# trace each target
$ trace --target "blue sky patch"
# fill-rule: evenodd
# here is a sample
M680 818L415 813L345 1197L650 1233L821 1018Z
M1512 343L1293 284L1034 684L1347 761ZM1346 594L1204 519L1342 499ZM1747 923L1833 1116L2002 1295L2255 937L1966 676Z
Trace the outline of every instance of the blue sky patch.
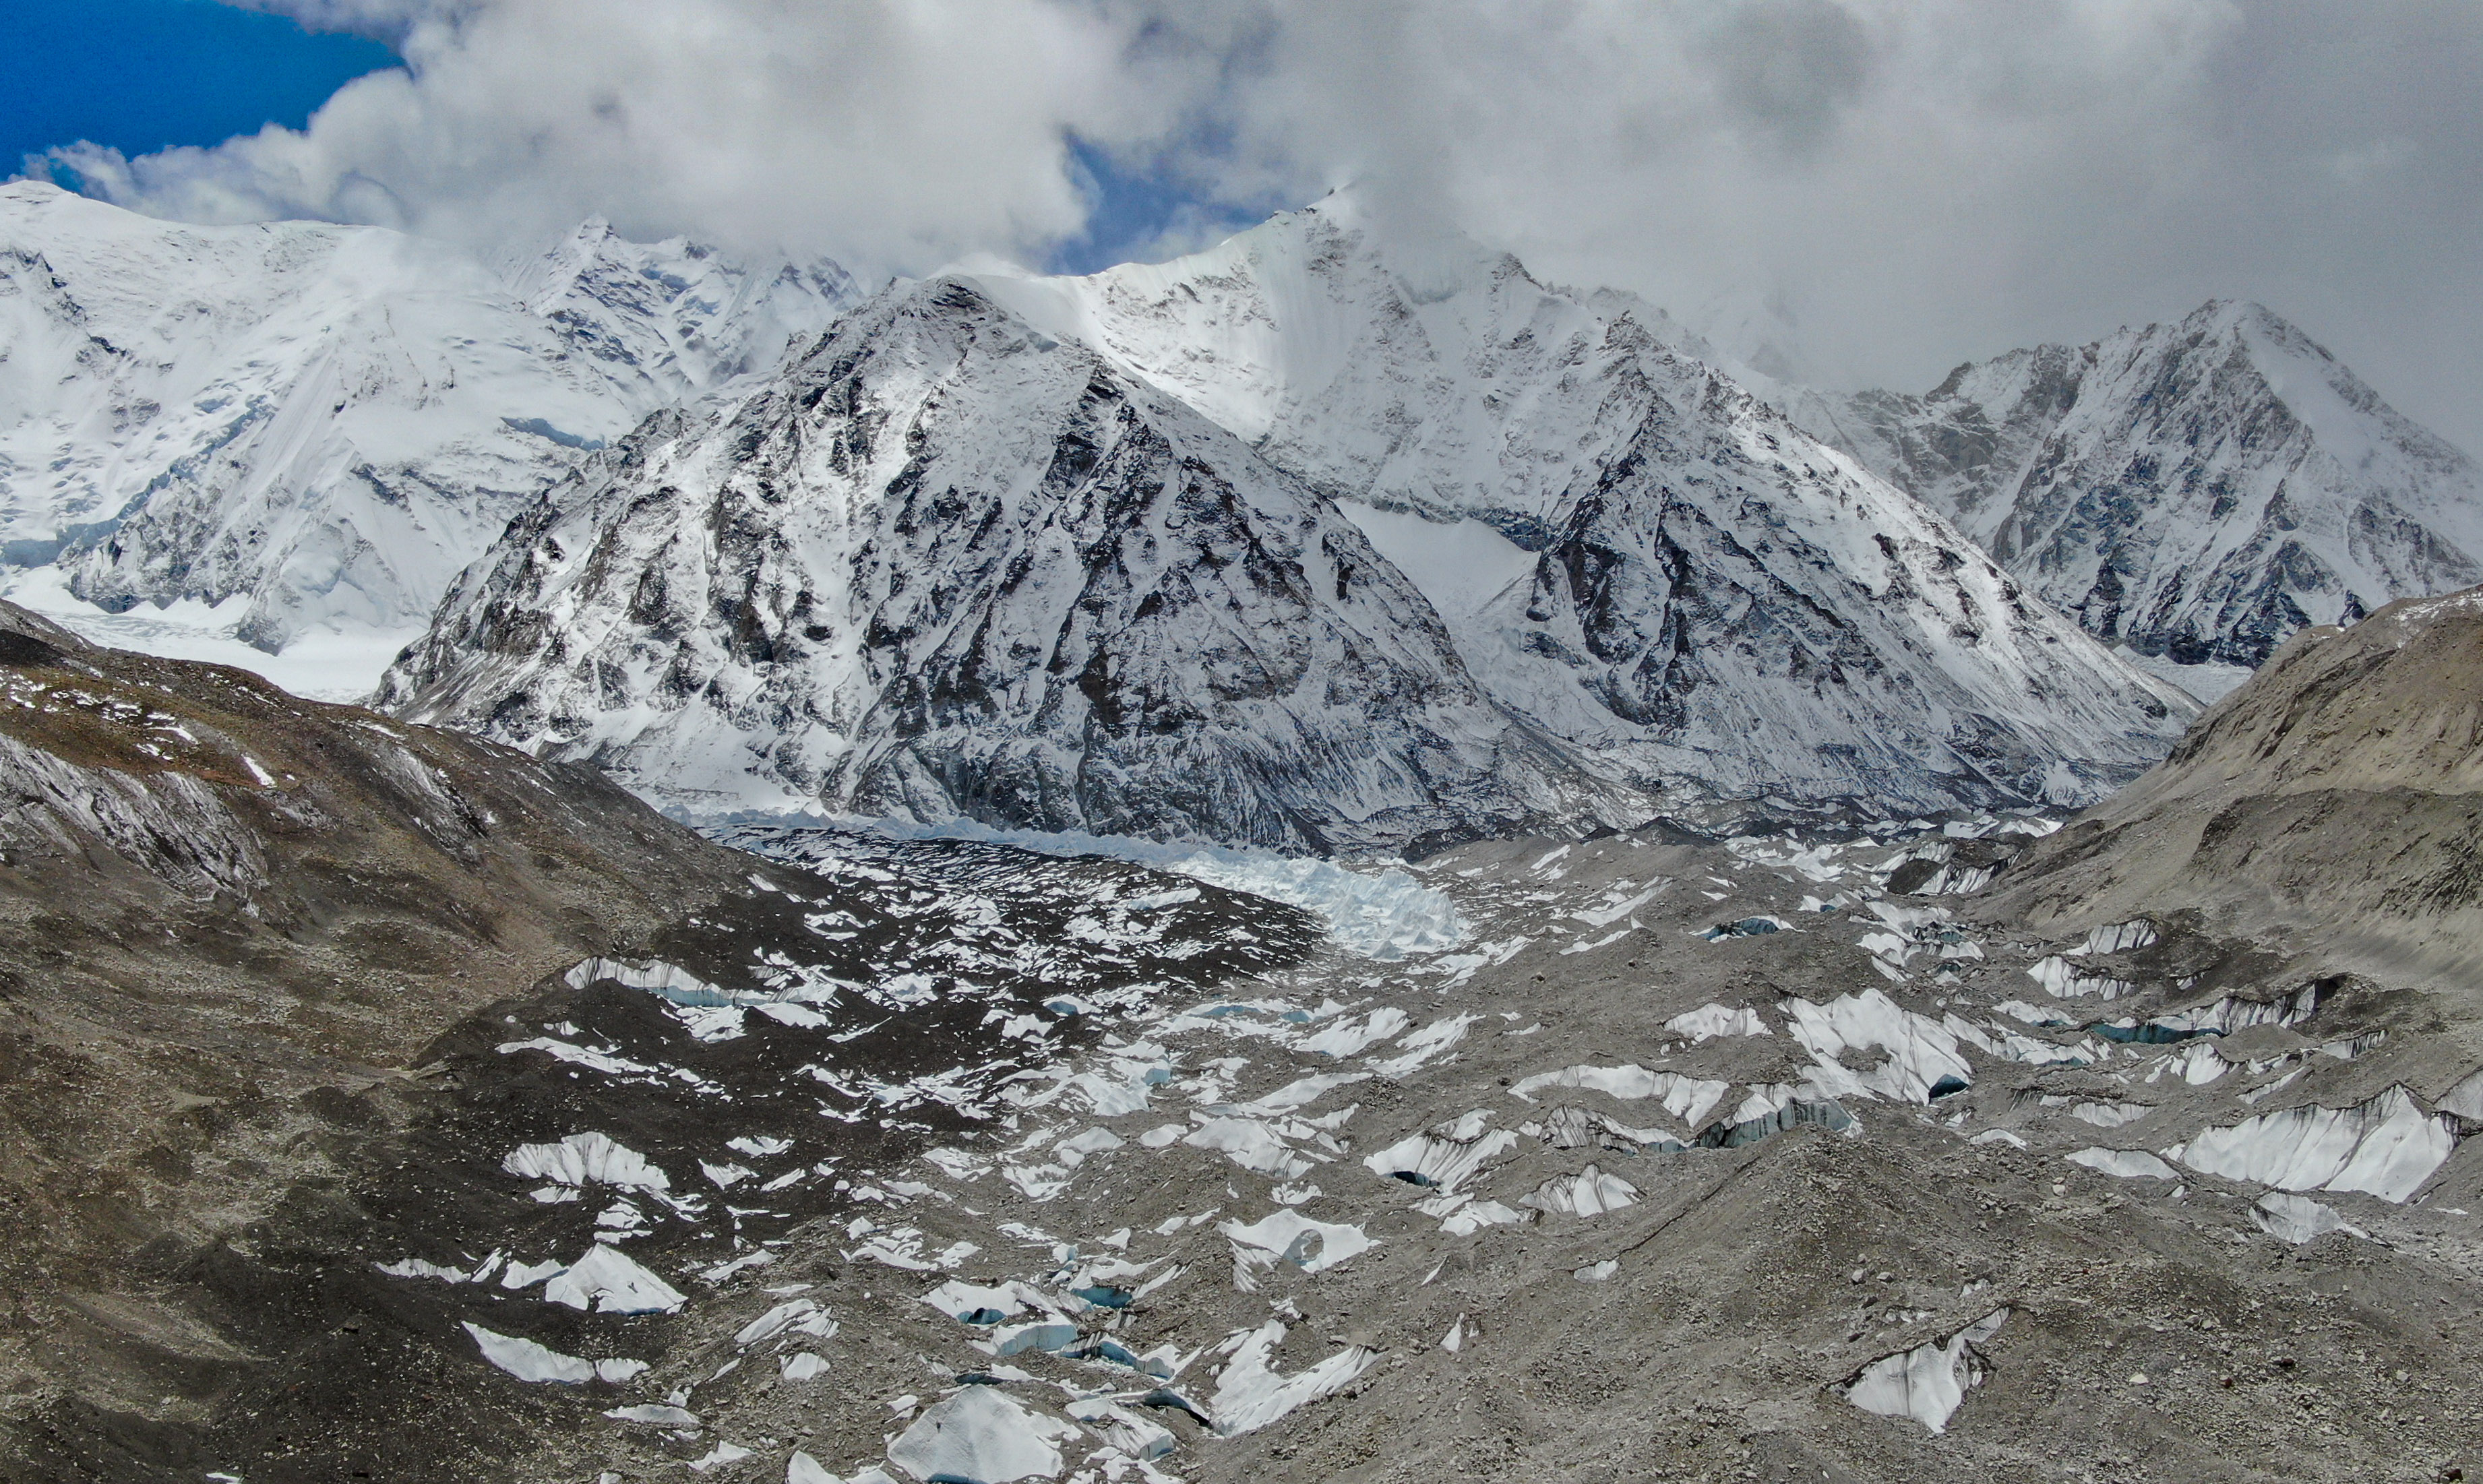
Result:
M134 156L177 145L212 145L273 121L298 128L338 87L355 77L398 64L386 45L362 38L308 32L289 18L202 0L8 0L7 42L0 45L0 178L19 172L21 157L86 139Z

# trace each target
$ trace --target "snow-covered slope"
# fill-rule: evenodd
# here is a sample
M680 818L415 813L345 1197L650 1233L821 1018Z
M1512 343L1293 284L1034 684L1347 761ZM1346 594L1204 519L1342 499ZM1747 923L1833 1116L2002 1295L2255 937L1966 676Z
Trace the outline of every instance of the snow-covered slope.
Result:
M2210 303L2176 324L2123 331L2087 347L2042 346L1960 368L1927 397L1871 391L1846 400L1813 395L1787 404L1799 420L1954 518L2036 592L2072 614L2091 634L2183 664L2256 665L2292 631L2312 623L2350 622L2392 599L2457 589L2483 578L2483 473L2472 460L2395 411L2332 356L2283 320L2255 304Z
M820 333L835 313L860 297L848 275L831 259L741 261L683 237L645 245L623 238L605 222L594 219L541 254L506 265L508 285L529 310L551 324L573 352L591 358L600 372L640 408L683 401L747 376L775 370L798 342Z
M386 704L602 765L693 811L792 805L1342 849L1643 816L1670 800L1764 796L1904 807L2092 797L2162 755L2190 709L2034 602L1935 515L1820 445L1706 364L1677 355L1635 317L1539 287L1505 257L1429 300L1459 259L1433 249L1411 278L1327 209L1289 215L1190 261L1076 281L962 275L892 289L721 422L663 417L545 499L452 594L429 637L389 675ZM1143 278L1159 297L1121 303L1115 284Z
M2125 666L2036 598L1939 517L1808 437L1717 369L1658 351L1638 361L1652 400L1646 419L1594 482L1567 492L1554 514L1555 533L1525 584L1507 588L1465 631L1467 659L1490 692L1563 737L1632 764L1630 771L1743 796L1872 800L1898 808L2097 799L2161 756L2196 709L2181 695Z
M2018 797L2082 798L2145 767L2176 736L2187 703L2100 656L1917 503L1831 453L1744 392L1706 342L1641 300L1608 291L1586 296L1537 282L1515 258L1456 239L1393 229L1348 191L1179 260L1074 278L980 278L982 287L1053 333L1082 339L1248 439L1268 459L1340 499L1446 618L1470 667L1496 698L1632 779L1803 798L1865 796L1910 807Z
M387 677L386 703L563 756L591 758L645 792L697 809L828 808L1115 833L1186 835L1319 850L1400 844L1423 836L1612 811L1551 742L1498 711L1468 677L1425 600L1336 509L1179 402L1009 314L962 279L896 286L853 314L787 376L718 421L663 414L535 507L449 596L431 633Z
M154 221L33 181L0 187L0 536L12 566L64 565L77 597L111 610L185 600L213 610L203 621L271 651L309 629L401 630L419 623L451 577L494 537L511 514L591 448L625 432L654 409L780 359L788 336L820 329L851 291L832 265L750 273L682 241L638 248L594 225L509 279L460 250L385 230L302 223L205 228Z
M1341 193L1168 264L1127 264L1091 277L1040 278L985 273L976 279L985 292L1055 336L1079 339L1175 394L1323 493L1386 508L1409 506L1436 517L1473 514L1539 548L1553 505L1630 438L1646 407L1628 371L1644 349L1686 345L1691 338L1661 310L1621 293L1574 294L1537 282L1517 259L1457 237L1385 228L1353 192Z

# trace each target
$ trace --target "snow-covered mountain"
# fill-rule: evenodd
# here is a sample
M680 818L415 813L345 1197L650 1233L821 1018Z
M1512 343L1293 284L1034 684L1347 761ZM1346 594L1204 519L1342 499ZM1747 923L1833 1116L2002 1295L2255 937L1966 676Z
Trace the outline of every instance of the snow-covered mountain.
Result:
M2327 351L2258 305L2218 301L2176 323L2123 331L2087 347L2041 346L1961 367L1927 396L1870 391L1846 399L1808 393L1785 403L1802 423L1952 517L2030 587L2099 637L2178 664L2256 665L2290 633L2311 623L2349 623L2395 598L2445 592L2483 580L2483 471L2469 457L2394 411Z
M1340 512L1181 403L1013 316L961 279L897 286L846 319L798 367L718 421L660 415L540 504L450 593L429 636L388 676L385 702L560 755L591 758L644 792L708 810L795 804L1126 833L1172 832L1326 850L1592 811L1591 789L1533 729L1497 711L1466 675L1426 601Z
M791 337L815 333L853 294L835 265L738 267L689 242L627 245L595 223L540 259L502 274L459 249L387 230L301 222L208 228L155 221L32 181L0 186L0 539L13 567L61 566L75 596L108 610L178 602L250 644L276 651L310 628L400 631L420 623L448 582L534 493L654 410L780 361Z
M1936 515L1809 437L1716 369L1671 348L1678 330L1623 297L1567 295L1464 243L1401 249L1357 220L1349 198L1284 216L1193 258L1073 280L969 274L893 287L770 386L718 418L661 417L544 499L450 595L430 636L390 673L385 702L609 769L693 810L786 804L1342 848L1638 817L1685 797L1864 800L1895 808L2093 797L2160 756L2191 709L2044 609Z
M1084 278L978 274L980 289L1051 335L1081 341L1188 402L1274 464L1332 497L1444 517L1474 515L1531 548L1548 539L1554 506L1630 439L1647 406L1630 371L1643 351L1695 343L1667 313L1624 293L1575 294L1537 282L1513 255L1487 251L1461 237L1388 231L1354 192L1336 193L1311 208L1283 214L1204 252L1159 265L1126 264Z
M1348 191L1169 264L1122 266L1085 278L978 277L977 283L1051 333L1083 340L1248 439L1266 459L1335 497L1433 600L1471 669L1495 697L1642 785L1654 778L1801 799L1867 796L1909 805L2039 793L2050 762L2078 759L2051 783L2071 798L2142 766L2168 744L2161 697L2061 637L2064 627L1914 502L1827 452L1745 393L1707 341L1633 295L1571 292L1535 280L1517 259L1454 237L1395 231ZM2058 663L2078 673L2063 684L2028 680Z

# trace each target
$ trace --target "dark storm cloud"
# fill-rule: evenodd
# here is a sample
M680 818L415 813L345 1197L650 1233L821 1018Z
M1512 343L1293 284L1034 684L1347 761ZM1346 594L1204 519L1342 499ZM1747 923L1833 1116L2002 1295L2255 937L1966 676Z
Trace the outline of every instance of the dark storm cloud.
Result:
M1754 0L1750 3L1722 8L1695 54L1715 66L1720 96L1747 127L1796 150L1815 146L1830 136L1841 111L1860 96L1870 65L1869 39L1855 18L1831 0Z

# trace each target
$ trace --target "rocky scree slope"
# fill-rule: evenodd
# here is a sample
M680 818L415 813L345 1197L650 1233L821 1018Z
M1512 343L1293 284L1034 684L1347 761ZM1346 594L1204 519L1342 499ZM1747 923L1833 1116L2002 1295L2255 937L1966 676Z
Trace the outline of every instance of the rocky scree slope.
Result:
M1466 276L1426 300L1380 256L1383 246L1326 207L1281 218L1194 260L1072 280L962 276L889 290L776 384L715 424L668 418L544 500L459 587L386 683L384 705L599 762L690 810L794 803L1350 849L1508 832L1515 820L1593 826L1715 796L1912 808L2094 798L2160 755L2191 703L2107 655L1918 504L1823 447L1710 366L1678 355L1636 322L1535 285L1510 259L1428 267ZM1135 752L1228 759L1223 795L1187 767L1136 771ZM1194 510L1203 480L1245 495L1249 529ZM1177 442L1188 493L1139 449ZM1103 432L1143 418L1154 441Z
M1782 400L1803 425L1951 517L2028 586L2099 638L2183 664L2256 665L2304 625L2350 623L2396 598L2441 594L2483 579L2483 472L2470 458L2400 414L2299 329L2256 304L2212 301L2177 323L2124 330L2086 347L2042 346L1962 366L1927 396L1874 391L1848 398L1791 391Z
M694 243L627 244L595 222L537 259L492 268L460 249L386 230L301 222L213 228L155 221L34 181L0 190L0 536L11 566L63 565L75 596L117 612L139 603L239 603L238 636L273 652L308 628L400 630L419 623L457 570L480 552L525 499L650 412L777 364L790 341L815 333L854 293L834 263L735 264Z
M750 889L743 859L674 826L590 772L353 709L302 702L246 673L95 649L11 605L0 610L0 1285L11 1301L0 1334L0 1447L19 1478L47 1448L87 1461L72 1477L143 1478L121 1449L182 1451L178 1439L228 1407L249 1408L318 1366L334 1306L318 1299L320 1256L354 1220L346 1150L432 1084L422 1048L468 1014L592 953L627 952L667 923Z
M661 1005L671 984L513 1004L522 1029L459 1046L452 1064L531 1114L525 1128L441 1150L433 1180L474 1195L370 1256L392 1291L569 1357L652 1362L625 1374L529 1375L522 1358L446 1345L473 1391L569 1410L512 1468L529 1480L654 1475L676 1467L744 1480L1472 1478L2014 1479L2054 1472L2137 1479L2438 1479L2483 1444L2483 1418L2459 1379L2478 1356L2478 1047L2472 994L2305 970L2260 941L2221 937L2179 911L2039 933L1981 917L1970 875L1913 867L2008 858L2054 827L2033 811L1815 832L1768 821L1722 839L1666 827L1580 841L1474 841L1405 869L1413 888L1449 901L1465 940L1376 961L1326 943L1204 990L1193 980L987 1010L1013 1057L895 1079L845 1050L841 1036L896 1014L905 976L882 972L817 1001ZM538 1226L549 1170L591 1208L625 1197L638 1213L606 1232L668 1289L570 1311L576 1232ZM749 827L735 839L848 883L896 862L866 835ZM527 1080L551 1037L699 1079L571 1063L575 1079ZM996 850L975 888L998 914L1076 863L1007 870ZM660 1147L608 1121L650 1085L701 1115L656 1126ZM1144 918L1119 898L1054 946L1068 964ZM612 1166L705 1204L690 1213L569 1164L592 1147Z

